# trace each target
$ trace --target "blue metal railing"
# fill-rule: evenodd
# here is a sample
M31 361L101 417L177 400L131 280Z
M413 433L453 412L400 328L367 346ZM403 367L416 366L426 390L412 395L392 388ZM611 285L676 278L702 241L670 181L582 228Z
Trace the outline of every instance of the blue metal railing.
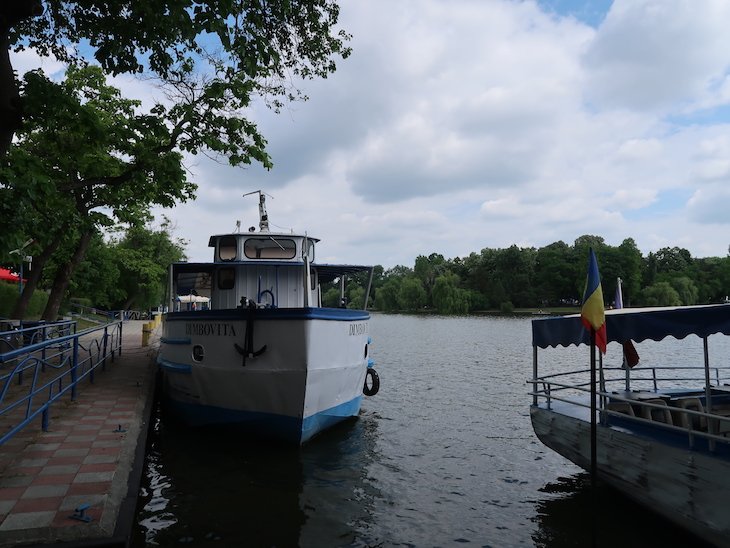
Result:
M135 320L148 319L151 315L149 311L131 310L106 310L94 307L87 306L76 303L70 303L71 313L73 314L85 316L88 320L93 321L93 316L109 318L107 321L111 321L119 319L124 320Z
M43 431L47 431L50 406L69 393L71 401L75 400L81 383L86 379L93 384L96 368L105 369L107 360L122 352L122 320L76 332L76 322L68 321L42 324L32 327L0 332L0 421L8 423L0 435L0 446L40 416Z

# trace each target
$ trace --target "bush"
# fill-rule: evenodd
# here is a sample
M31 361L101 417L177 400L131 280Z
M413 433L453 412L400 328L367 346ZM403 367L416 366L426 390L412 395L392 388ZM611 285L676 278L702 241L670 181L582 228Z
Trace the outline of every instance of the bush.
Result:
M503 313L513 313L514 311L514 306L512 302L510 301L506 301L501 303L500 307L500 311Z
M11 284L4 282L0 282L0 317L9 317L19 297L17 284ZM48 299L48 294L42 291L35 291L31 298L27 312L24 319L39 319L46 306Z

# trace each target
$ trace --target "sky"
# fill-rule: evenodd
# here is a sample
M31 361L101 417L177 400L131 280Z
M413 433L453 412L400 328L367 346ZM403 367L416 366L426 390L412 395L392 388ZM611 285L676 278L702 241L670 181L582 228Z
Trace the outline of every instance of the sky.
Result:
M330 78L301 84L310 101L291 103L278 115L257 103L250 113L266 138L275 168L235 168L198 156L185 160L192 181L198 185L197 200L162 212L173 221L175 235L186 240L189 261L211 261L208 235L234 232L238 220L243 228L258 226L257 198L243 194L260 189L268 194L267 207L272 229L292 230L322 239L317 250L317 262L413 266L416 256L438 253L446 258L465 257L484 248L541 247L560 240L570 245L582 234L598 235L613 247L632 237L644 255L664 247L685 247L694 257L727 256L730 242L730 56L730 2L723 0L342 0L340 26L352 34L352 54ZM146 83L123 77L114 80L128 96L150 99L153 95ZM29 53L12 58L20 73L40 62ZM51 73L58 68L45 60L43 69Z

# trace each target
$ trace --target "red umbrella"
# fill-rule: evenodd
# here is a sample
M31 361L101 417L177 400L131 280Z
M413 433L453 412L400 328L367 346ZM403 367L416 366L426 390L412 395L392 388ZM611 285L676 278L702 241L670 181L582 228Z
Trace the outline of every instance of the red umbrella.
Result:
M0 268L0 280L4 281L8 281L18 283L20 276L14 273L13 273L8 269L4 268ZM23 279L23 283L27 281L26 279Z

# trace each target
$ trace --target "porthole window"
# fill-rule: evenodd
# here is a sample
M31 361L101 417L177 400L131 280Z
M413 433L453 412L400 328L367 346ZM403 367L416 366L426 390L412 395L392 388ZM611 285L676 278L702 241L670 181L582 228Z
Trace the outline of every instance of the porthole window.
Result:
M237 259L237 238L234 236L224 236L219 238L218 245L218 256L221 261L231 261Z
M193 348L192 352L192 356L194 361L199 362L203 360L204 356L204 350L202 346L200 345L195 345Z

